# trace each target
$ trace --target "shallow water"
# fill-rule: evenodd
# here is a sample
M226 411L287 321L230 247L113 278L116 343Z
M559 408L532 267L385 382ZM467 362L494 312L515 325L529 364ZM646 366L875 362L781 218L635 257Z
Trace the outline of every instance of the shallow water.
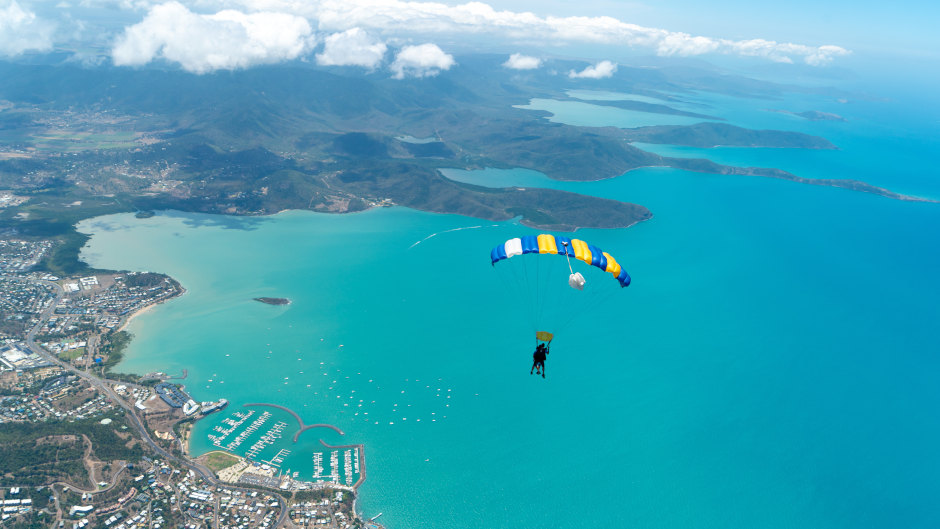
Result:
M649 169L596 183L557 183L530 171L447 172L449 177L490 186L546 186L640 203L652 209L654 219L625 230L580 230L577 235L616 256L635 279L631 286L603 299L602 305L588 308L554 342L545 380L527 374L533 344L530 324L489 263L489 249L511 237L535 232L517 224L388 208L341 216L292 211L260 219L163 212L148 220L120 214L86 221L79 228L93 235L82 255L95 266L166 272L182 282L188 294L133 320L134 340L123 368L135 372L189 370L186 387L199 399L229 398L231 406L197 425L193 448L207 451L212 428L249 401L289 405L309 423L326 422L344 429L344 437L323 429L305 432L296 446L283 438L276 447L292 450L284 466L309 477L320 438L331 444L364 443L369 471L359 505L369 517L379 512L388 527L585 527L609 524L637 527L932 527L940 523L940 461L936 359L940 256L940 206L889 200L868 194L755 177L706 175L666 169ZM897 190L936 193L925 159L923 170L884 178ZM251 300L258 296L288 297L292 305L271 307Z

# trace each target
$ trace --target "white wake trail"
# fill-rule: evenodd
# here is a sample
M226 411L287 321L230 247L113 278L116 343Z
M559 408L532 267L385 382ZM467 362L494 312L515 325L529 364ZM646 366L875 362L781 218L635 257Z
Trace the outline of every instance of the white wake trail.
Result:
M421 243L426 241L440 234L464 230L491 227L497 227L500 225L494 224L492 225L482 225L465 227L455 228L438 232L433 233L426 237L412 244L408 249L413 248Z

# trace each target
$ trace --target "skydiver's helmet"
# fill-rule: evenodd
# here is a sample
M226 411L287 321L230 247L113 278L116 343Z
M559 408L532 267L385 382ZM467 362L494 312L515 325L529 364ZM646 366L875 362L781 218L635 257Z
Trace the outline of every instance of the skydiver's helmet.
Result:
M576 273L572 273L569 277L568 284L573 288L582 291L586 282L584 278L580 272Z

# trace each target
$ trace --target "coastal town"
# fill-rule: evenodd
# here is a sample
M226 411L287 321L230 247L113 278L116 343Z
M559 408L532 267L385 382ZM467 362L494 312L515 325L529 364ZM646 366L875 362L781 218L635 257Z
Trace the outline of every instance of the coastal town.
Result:
M188 438L196 420L226 408L229 401L198 402L184 390L185 373L176 377L154 372L139 376L112 372L131 336L123 329L129 318L147 308L184 293L181 285L165 275L147 272L95 273L77 277L58 277L37 269L52 241L0 239L0 521L2 528L184 528L227 529L320 527L337 529L382 527L375 521L361 519L355 508L356 490L365 478L365 460L361 444L332 448L328 474L324 470L324 453L313 454L314 479L307 481L277 467L287 449L264 462L254 456L292 427L285 422L269 420L271 412L254 408L234 412L210 438L218 449L193 459L188 452ZM260 436L242 457L233 453L238 444L257 430Z

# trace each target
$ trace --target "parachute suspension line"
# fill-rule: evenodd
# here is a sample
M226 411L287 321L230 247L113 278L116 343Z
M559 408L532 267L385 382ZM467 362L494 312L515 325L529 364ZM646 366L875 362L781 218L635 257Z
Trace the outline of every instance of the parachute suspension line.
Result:
M530 325L535 329L537 322L535 319L532 294L525 264L519 264L518 260L505 263L503 266L498 267L497 274L507 286L505 292L510 299L510 303L514 304L523 314L528 316ZM510 289L509 284L512 285Z
M591 296L582 296L580 300L573 303L567 308L571 309L565 312L569 315L560 323L558 329L559 333L566 331L575 320L582 315L589 312L599 311L603 312L605 306L608 302L619 294L619 289L613 289L605 288L600 292L591 290ZM594 281L596 287L597 281Z
M570 257L568 253L567 248L569 243L568 242L564 242L562 243L565 249L565 254L570 274L574 274L570 261Z
M536 236L529 235L508 240L491 251L492 264L501 268L510 267L512 271L501 277L507 292L518 291L519 296L513 296L513 302L529 304L522 312L528 312L531 328L536 334L537 343L540 335L545 338L552 333L566 332L572 322L580 316L610 312L611 300L617 290L606 287L594 267L613 275L624 286L629 283L629 278L612 257L593 247L589 247L590 253L584 251L585 241L569 240L565 238L543 234ZM581 265L572 265L570 257L575 256L574 247L578 247L578 261L584 261L588 268L581 270ZM569 270L567 285L558 280L563 275L558 272L567 266ZM565 264L556 257L544 254L556 254L564 252ZM591 284L587 284L582 272L591 278ZM543 267L541 261L544 257L547 264ZM514 288L507 288L510 280ZM578 266L579 272L573 270L573 266ZM603 265L606 256L608 265ZM535 259L534 264L527 262Z
M536 325L544 321L543 317L545 309L546 297L546 293L542 287L545 283L542 277L542 260L539 254L534 254L535 258L537 277L537 281L535 286L536 294ZM541 329L536 328L535 331L539 331Z
M539 325L542 321L542 315L545 311L544 300L542 289L543 282L542 281L542 260L538 258L538 254L535 254L536 258L531 260L535 261L535 276L536 276L534 288L535 288L535 319L532 330L536 335L535 343L538 345L538 339Z
M510 303L514 306L514 310L518 313L520 309L525 310L524 303L522 299L523 289L518 271L513 266L499 268L496 272L503 285L503 293Z
M529 273L527 260L523 258L524 254L519 256L521 262L525 278L526 291L528 292L528 297L527 301L529 305L529 312L530 324L533 328L533 332L537 331L537 326L538 322L537 317L537 304L535 304L537 297L534 297L532 293L533 288L537 289L538 283L533 284L532 280ZM524 297L527 294L523 294Z
M555 282L564 277L559 275L559 266L563 275L563 266L558 258L553 256L546 259L540 259L545 262L546 274L546 278L539 283L544 291L540 307L539 322L554 325L559 318L558 316L567 312L566 305L562 296L564 290L559 287L560 283ZM553 328L544 328L538 330L554 333L558 331Z

